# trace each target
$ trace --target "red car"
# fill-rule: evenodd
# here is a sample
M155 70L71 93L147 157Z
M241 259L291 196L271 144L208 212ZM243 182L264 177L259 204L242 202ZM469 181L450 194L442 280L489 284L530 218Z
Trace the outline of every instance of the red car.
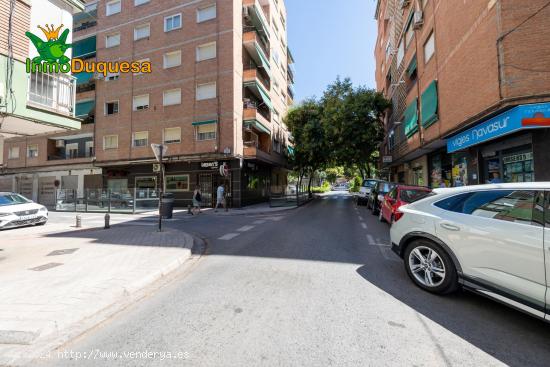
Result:
M383 222L385 221L391 224L399 219L402 213L398 212L399 207L419 200L429 195L432 191L430 188L417 186L396 185L389 193L385 195L379 214L379 220Z

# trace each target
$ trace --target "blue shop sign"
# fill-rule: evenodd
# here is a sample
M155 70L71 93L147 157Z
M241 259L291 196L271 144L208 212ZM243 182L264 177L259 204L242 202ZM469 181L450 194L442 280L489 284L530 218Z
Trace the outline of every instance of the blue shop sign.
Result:
M546 128L550 127L550 103L540 103L536 104L519 105L478 125L467 130L452 137L447 140L447 151L450 153L470 147L502 136L516 132L520 130L538 128Z

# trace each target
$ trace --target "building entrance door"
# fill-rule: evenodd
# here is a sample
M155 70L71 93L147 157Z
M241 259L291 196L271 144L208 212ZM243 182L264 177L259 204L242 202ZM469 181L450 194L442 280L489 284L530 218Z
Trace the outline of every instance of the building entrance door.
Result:
M201 198L202 200L201 205L204 207L212 207L212 203L213 203L212 199L213 185L212 174L199 174L199 184L201 192Z

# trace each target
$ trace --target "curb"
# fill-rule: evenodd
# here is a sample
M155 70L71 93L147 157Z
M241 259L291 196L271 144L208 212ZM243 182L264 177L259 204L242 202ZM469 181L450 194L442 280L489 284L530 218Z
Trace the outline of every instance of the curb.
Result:
M0 356L0 367L9 367L33 365L35 361L39 361L51 356L53 352L97 327L106 322L117 314L123 311L137 302L147 297L153 292L159 289L171 280L171 275L177 272L191 257L196 238L188 233L180 231L185 239L182 254L161 268L123 288L116 296L112 297L108 306L101 308L90 314L85 315L63 330L44 335L42 340L38 335L37 342L27 345L4 345L0 346L19 350L12 350L12 356ZM96 227L79 229L84 231L102 229Z

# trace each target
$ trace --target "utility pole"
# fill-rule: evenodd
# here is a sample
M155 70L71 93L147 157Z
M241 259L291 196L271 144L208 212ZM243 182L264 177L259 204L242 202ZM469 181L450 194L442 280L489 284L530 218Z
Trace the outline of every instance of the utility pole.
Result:
M158 231L161 232L162 230L162 205L164 182L164 174L163 157L165 153L166 155L167 150L167 146L163 144L151 144L151 148L153 151L156 159L159 163L159 203L158 208L159 212L158 227Z

